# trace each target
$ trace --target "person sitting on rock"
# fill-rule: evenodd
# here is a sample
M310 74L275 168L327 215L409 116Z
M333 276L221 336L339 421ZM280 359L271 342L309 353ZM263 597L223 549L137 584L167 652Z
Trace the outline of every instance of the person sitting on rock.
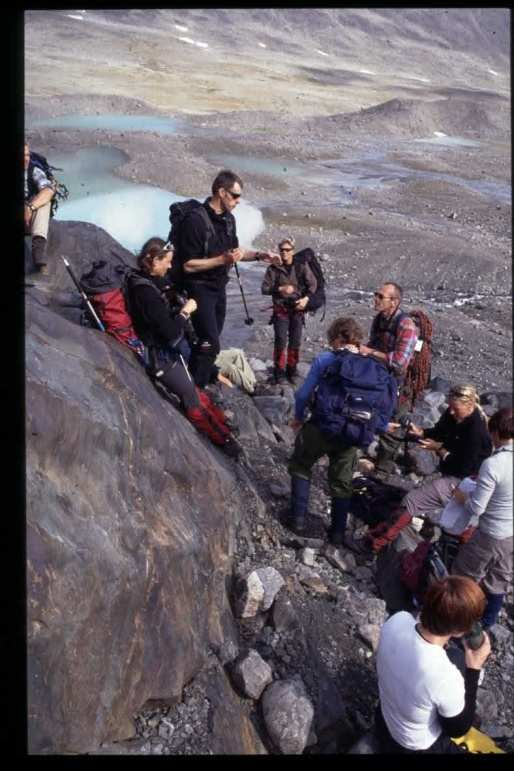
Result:
M328 481L331 497L331 526L328 533L330 542L337 546L343 543L352 494L352 479L357 463L357 446L367 446L374 436L392 427L388 424L396 403L396 382L383 364L359 355L359 344L363 334L361 328L353 318L338 318L328 328L327 337L332 350L321 353L313 362L305 381L295 394L295 417L291 424L294 430L301 429L296 438L294 451L287 468L291 476L292 494L288 525L297 534L305 534L311 472L314 465L322 456L329 456ZM315 393L311 418L304 423L307 404Z
M396 379L400 393L402 388L408 366L414 354L419 334L414 320L400 308L403 294L401 286L393 282L386 282L374 294L374 307L377 312L372 322L368 344L359 346L361 354L373 357L386 364ZM393 435L385 434L380 437L375 466L378 471L389 473L394 472L394 461L400 445L399 439ZM396 421L408 411L408 405L399 399L394 417Z
M273 313L272 320L275 335L274 348L274 373L273 377L275 384L283 384L288 379L292 385L297 385L297 364L299 359L302 331L305 321L304 313L310 297L315 293L317 286L316 278L307 263L294 264L293 257L295 240L291 236L280 241L278 246L282 264L268 266L262 284L262 294L273 296Z
M235 458L239 456L241 448L232 435L223 411L213 404L208 394L195 386L184 360L182 344L190 315L196 311L198 305L194 299L189 299L173 314L169 299L169 287L166 278L173 259L173 247L157 237L151 237L143 246L137 260L139 271L133 271L128 280L128 288L130 312L136 332L147 348L148 356L148 371L156 383L177 398L187 417L195 427L228 455Z
M32 236L32 262L41 275L48 275L48 267L46 259L46 250L49 225L51 214L51 201L55 194L55 186L42 169L32 161L29 145L26 141L24 147L24 216L25 234Z
M495 624L507 590L512 586L513 568L513 468L512 460L514 429L513 410L507 407L499 410L489 419L488 428L494 447L493 454L483 462L479 470L475 489L468 495L457 488L452 495L468 509L471 514L479 517L478 526L468 542L461 546L452 567L452 573L471 577L480 582L487 598L487 604L482 620L483 627L487 629Z
M431 584L427 591L418 621L407 611L397 612L386 621L381 630L376 660L379 694L379 704L376 711L375 724L381 752L386 754L435 753L459 753L465 751L452 741L451 737L460 737L467 733L473 722L476 704L476 697L480 672L492 649L487 633L478 649L473 650L463 641L465 652L465 677L450 660L444 648L452 637L463 637L482 616L486 602L483 590L469 577L451 576Z
M437 524L444 508L462 479L476 475L483 461L491 455L492 445L487 428L487 418L479 403L479 397L474 386L469 384L454 385L449 392L447 409L433 428L423 429L411 423L409 430L410 435L418 438L420 447L433 451L440 457L439 466L442 477L426 483L408 493L404 498L399 508L394 510L387 521L376 526L359 542L354 543L355 548L362 551L371 550L377 553L385 546L392 542L414 517L426 518Z

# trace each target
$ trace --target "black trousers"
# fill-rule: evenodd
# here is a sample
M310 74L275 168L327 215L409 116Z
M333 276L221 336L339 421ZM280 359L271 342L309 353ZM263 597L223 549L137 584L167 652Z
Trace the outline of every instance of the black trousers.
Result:
M198 307L191 317L192 324L198 337L198 341L193 348L190 361L190 370L196 384L202 388L215 379L217 372L214 362L220 350L220 337L223 329L226 313L226 285L220 287L199 282L187 284L186 288L189 296L196 300Z
M192 408L200 406L194 383L188 373L185 365L180 358L169 359L164 356L157 360L158 367L157 369L158 375L155 375L155 382L164 386L166 390L177 396L180 401L181 405L186 411Z
M385 754L460 754L468 750L454 743L447 734L441 733L437 740L429 747L423 750L414 750L406 748L396 742L390 733L381 712L380 705L378 705L375 714L375 726L380 745L381 752Z
M298 361L300 347L301 343L304 318L303 313L292 311L281 311L280 313L275 310L273 317L273 323L275 336L274 347L274 363L277 368L283 370L287 365L293 369L295 368Z

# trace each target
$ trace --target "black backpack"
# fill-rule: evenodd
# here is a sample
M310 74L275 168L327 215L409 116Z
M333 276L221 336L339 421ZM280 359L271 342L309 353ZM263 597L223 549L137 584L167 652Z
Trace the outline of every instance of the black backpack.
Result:
M312 271L317 281L317 288L315 293L310 298L305 310L314 314L320 307L324 306L324 311L320 321L324 321L326 307L325 280L321 266L315 254L311 248L306 248L294 254L294 263L299 265L303 264L307 264Z
M58 207L60 200L66 200L69 195L68 189L64 183L58 181L53 172L56 171L62 171L62 169L50 165L47 160L46 157L41 154L32 151L30 152L29 175L30 177L32 167L37 167L41 169L52 183L56 194L51 198L51 211L50 216L53 217Z
M184 274L180 254L178 254L178 246L180 234L180 226L193 211L198 211L206 227L206 229L203 252L203 256L206 257L208 253L210 238L215 235L214 227L210 218L202 203L195 199L187 199L189 200L174 203L169 206L169 219L171 226L168 237L168 242L173 245L177 259L175 259L169 272L170 281L178 287L181 286L184 280ZM232 220L227 220L227 226L232 228Z

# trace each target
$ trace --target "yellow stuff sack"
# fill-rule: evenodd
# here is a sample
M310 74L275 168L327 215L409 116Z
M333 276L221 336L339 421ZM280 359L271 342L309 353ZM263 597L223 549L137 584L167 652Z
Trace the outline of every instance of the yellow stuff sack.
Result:
M484 733L473 727L472 726L464 736L457 738L452 738L452 741L459 745L465 745L468 751L472 753L495 753L506 754L504 750L500 749L492 739Z

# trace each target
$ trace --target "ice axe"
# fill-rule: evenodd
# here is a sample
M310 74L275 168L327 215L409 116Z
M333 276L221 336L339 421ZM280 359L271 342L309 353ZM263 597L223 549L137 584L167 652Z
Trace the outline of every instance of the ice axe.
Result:
M242 285L238 268L237 263L234 263L235 270L240 289L244 307L246 315L244 322L247 325L253 325L254 319L251 317L249 315L244 292Z

